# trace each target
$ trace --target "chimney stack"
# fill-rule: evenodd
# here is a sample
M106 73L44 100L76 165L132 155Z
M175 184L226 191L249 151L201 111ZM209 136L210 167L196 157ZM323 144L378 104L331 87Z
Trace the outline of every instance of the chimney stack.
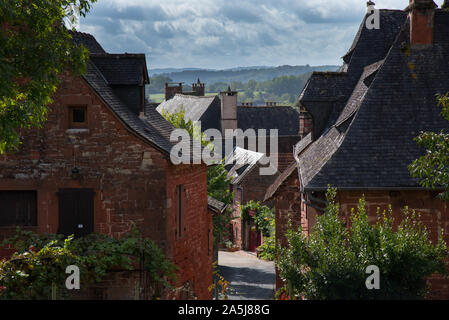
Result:
M221 92L221 125L223 137L225 134L225 130L229 129L236 130L237 128L237 111L238 91L232 91L229 86L227 91Z
M171 99L177 94L182 94L183 92L183 88L182 83L180 83L176 86L170 86L170 84L169 83L165 83L165 101L167 101Z
M433 43L434 31L434 20L435 10L438 6L434 2L433 0L410 0L410 4L405 10L410 12L410 41L411 45L430 45Z
M300 109L299 122L300 120L299 127L299 131L300 129L299 135L302 139L306 136L311 132L313 131L313 119L309 112L302 106L301 104Z
M192 90L196 96L205 96L205 85L203 82L202 84L199 78L198 79L197 83L193 83L192 86Z

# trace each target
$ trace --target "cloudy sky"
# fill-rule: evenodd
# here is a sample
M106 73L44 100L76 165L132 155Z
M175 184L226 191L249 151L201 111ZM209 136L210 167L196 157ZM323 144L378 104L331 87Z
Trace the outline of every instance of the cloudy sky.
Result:
M350 46L366 10L366 0L98 0L87 18L81 20L79 30L92 33L108 52L129 52L146 53L150 69L159 68L172 68L195 67L219 69L241 66L255 66L304 65L342 64L340 58ZM409 0L374 0L377 8L387 8L402 9L408 5ZM441 4L444 0L437 0L436 3Z

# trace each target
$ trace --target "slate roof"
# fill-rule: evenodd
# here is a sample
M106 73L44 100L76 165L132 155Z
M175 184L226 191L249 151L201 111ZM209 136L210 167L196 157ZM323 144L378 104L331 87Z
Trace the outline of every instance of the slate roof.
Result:
M278 136L293 136L299 134L299 112L295 109L291 107L275 106L277 107L250 107L238 106L237 111L238 127L244 131L248 129L254 129L254 130L263 129L267 130L268 135L271 129L278 129Z
M109 85L141 85L150 83L146 64L146 59L144 54L117 54L103 53L101 54L90 54L90 58L107 80Z
M410 47L410 24L403 19L404 12L390 14L387 10L387 15L394 25L403 25L394 42L382 57L364 66L363 73L354 89L348 102L335 123L299 157L299 171L303 190L325 190L328 184L339 189L356 190L383 189L387 190L402 189L423 189L419 184L418 180L411 177L407 166L424 153L413 140L421 131L448 132L449 124L441 115L435 96L449 91L449 25L449 11L435 10L435 32L433 45L428 47ZM372 30L365 29L355 38L358 42L363 41L364 34ZM350 59L355 59L358 48L362 45L357 43ZM390 36L384 36L385 42L389 43ZM382 49L387 44L380 44Z
M212 197L208 196L208 208L214 212L219 214L224 212L226 210L227 206L226 204Z
M314 136L318 137L331 127L344 107L355 87L366 66L382 60L386 55L391 47L407 18L407 13L401 10L394 10L380 9L380 29L376 29L368 30L365 25L367 16L364 17L353 43L347 54L343 57L344 63L338 72L317 72L313 73L299 97L299 103L314 117Z
M232 178L231 183L234 184L239 184L257 165L260 160L266 156L262 153L260 153L248 150L238 147L236 147L231 155L227 156L224 164L225 168L228 172L228 177Z
M83 45L88 49L90 54L101 54L106 53L106 52L93 36L87 33L77 32L76 32L69 30L69 32L72 36L72 40L78 45L82 44Z
M122 121L128 128L136 133L141 137L149 142L165 153L170 153L171 149L173 145L170 141L170 137L171 131L175 128L158 114L147 115L146 119L141 119L131 111L129 109L115 94L113 90L108 84L105 78L95 65L90 61L87 66L87 72L83 77L111 109Z
M135 54L109 54L104 51L92 35L71 31L72 37L74 41L87 47L90 51L91 60L87 64L87 72L83 77L87 82L125 125L127 128L165 154L169 154L174 144L170 140L170 135L174 128L172 125L150 107L150 103L146 100L145 117L141 118L133 112L130 109L115 93L112 84L137 84L144 79L147 72L146 68L145 55ZM128 69L130 65L139 67L135 68ZM122 69L123 65L128 67ZM129 64L129 61L134 62Z
M203 115L214 102L217 99L219 99L218 96L196 96L177 94L171 99L163 102L157 107L157 111L162 114L162 110L171 114L178 112L183 108L185 112L184 120L200 121ZM220 117L219 113L216 117Z

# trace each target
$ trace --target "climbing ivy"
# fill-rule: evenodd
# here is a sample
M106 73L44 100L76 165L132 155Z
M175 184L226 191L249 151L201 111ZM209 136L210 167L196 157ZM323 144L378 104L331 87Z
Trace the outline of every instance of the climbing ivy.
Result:
M110 270L127 270L131 271L141 267L149 273L155 287L172 289L170 282L175 281L176 266L171 263L165 256L162 250L151 240L143 237L135 226L132 231L120 239L115 239L105 235L93 234L75 240L72 236L66 237L57 234L39 235L32 232L23 231L19 228L14 236L2 242L2 246L12 245L16 251L10 258L0 262L0 299L50 299L52 287L56 287L59 293L58 298L71 298L70 294L65 287L65 280L68 275L64 272L68 265L77 265L80 269L80 280L84 287L102 281Z

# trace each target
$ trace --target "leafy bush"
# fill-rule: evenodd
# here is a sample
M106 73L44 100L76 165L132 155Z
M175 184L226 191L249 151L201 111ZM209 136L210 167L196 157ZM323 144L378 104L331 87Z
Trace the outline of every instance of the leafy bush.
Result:
M276 244L275 233L273 232L271 236L266 238L264 238L264 243L260 246L257 248L258 254L258 258L271 261L275 261L277 252L276 249ZM275 222L273 218L272 224L274 230L274 224Z
M370 224L366 211L364 198L360 200L357 211L352 210L349 229L339 217L339 206L335 201L336 191L332 189L327 192L328 205L324 214L318 217L316 224L308 238L299 230L295 231L290 228L287 233L288 247L280 248L280 254L277 263L281 276L287 285L285 289L293 299L303 297L307 299L423 299L428 292L426 278L436 273L446 275L448 251L441 233L436 246L428 238L428 232L419 220L419 216L405 208L404 217L396 231L393 227L391 207L387 213L378 214L377 224ZM380 290L367 290L365 283L369 275L364 272L369 265L376 265L380 270Z
M15 236L4 241L1 245L12 244L17 252L10 258L0 262L0 288L2 288L0 298L5 299L50 299L52 288L56 286L61 298L70 298L70 293L65 288L65 280L68 275L64 272L68 265L77 265L80 269L81 282L86 286L103 280L110 270L135 270L141 267L148 272L155 286L161 286L165 288L171 288L170 281L175 280L175 266L167 260L162 250L152 241L142 237L137 229L133 227L133 231L120 240L109 237L105 235L93 234L77 239L70 237L66 239L60 235L39 235L18 229Z
M246 221L253 220L258 230L261 231L264 237L271 237L269 236L275 232L271 224L272 221L274 221L274 210L266 206L261 206L260 202L256 202L251 200L245 205L241 205L241 220ZM250 212L254 212L255 214L251 216Z

